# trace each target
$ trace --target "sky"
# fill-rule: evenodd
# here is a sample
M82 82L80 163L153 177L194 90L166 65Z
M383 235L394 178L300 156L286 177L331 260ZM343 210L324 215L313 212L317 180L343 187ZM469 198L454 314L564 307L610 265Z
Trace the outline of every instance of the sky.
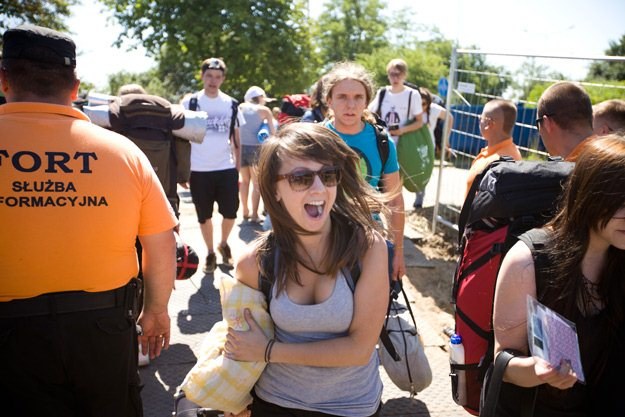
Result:
M603 55L610 41L617 41L625 32L625 27L622 22L625 15L625 1L620 0L431 0L387 0L389 11L408 7L416 12L415 23L437 26L445 37L456 41L461 48L473 46L485 51L512 54L594 57ZM154 65L154 61L146 56L143 48L127 51L127 46L120 49L111 46L123 29L113 22L110 14L96 0L82 0L82 4L72 7L73 16L67 22L78 47L78 76L94 84L100 91L104 91L109 75L123 70L131 72L142 72ZM585 74L590 61L584 60L553 60L541 59L536 62L559 72L572 79L581 79ZM493 56L488 58L489 63L505 66L513 70L523 62L523 58L510 58ZM310 15L316 17L321 13L323 0L310 0Z

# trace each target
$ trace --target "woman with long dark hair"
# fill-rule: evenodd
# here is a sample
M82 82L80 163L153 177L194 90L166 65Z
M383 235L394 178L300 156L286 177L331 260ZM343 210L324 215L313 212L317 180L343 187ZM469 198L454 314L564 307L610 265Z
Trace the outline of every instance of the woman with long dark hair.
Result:
M580 156L565 187L558 213L544 230L544 248L536 251L533 256L528 247L522 241L513 246L503 261L497 284L494 309L495 350L513 349L529 355L526 321L526 296L530 295L574 323L577 329L584 375L587 383L580 384L572 370L531 356L518 356L511 360L504 374L504 381L519 387L538 387L534 416L546 416L625 415L625 402L619 388L625 368L622 356L625 352L625 138L618 135L610 135L589 143ZM508 385L500 402L499 416L515 415L515 397L519 390Z

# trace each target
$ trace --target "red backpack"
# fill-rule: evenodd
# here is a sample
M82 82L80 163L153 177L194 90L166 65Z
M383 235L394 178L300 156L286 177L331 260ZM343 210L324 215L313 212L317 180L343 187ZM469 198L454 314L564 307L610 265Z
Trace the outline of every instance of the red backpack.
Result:
M290 95L287 95L282 98L281 111L278 116L279 125L292 122L298 121L310 107L310 97L305 94L294 94Z
M505 157L490 164L474 181L461 211L459 222L459 258L454 276L452 297L455 313L455 333L461 335L465 356L463 365L450 364L453 400L474 415L479 415L480 395L485 374L494 357L494 339L492 319L495 284L501 263L506 253L517 241L520 235L531 229L543 226L552 216L563 185L573 166L572 162L565 162L560 159L545 162L529 161L516 161ZM466 396L458 395L458 372L464 372L466 379Z

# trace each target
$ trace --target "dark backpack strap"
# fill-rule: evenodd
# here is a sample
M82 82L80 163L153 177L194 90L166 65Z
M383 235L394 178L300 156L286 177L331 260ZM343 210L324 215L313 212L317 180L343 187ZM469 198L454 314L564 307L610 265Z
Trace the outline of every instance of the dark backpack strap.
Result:
M197 111L198 109L198 94L196 93L191 96L189 103L189 110L193 111Z
M276 248L274 239L271 233L267 236L268 244L268 249L261 254L260 261L260 267L258 278L258 286L260 291L264 294L267 304L267 308L269 311L269 306L273 295L272 293L272 289L275 279L275 270L278 260L279 250ZM267 275L263 275L264 271Z
M234 131L236 122L237 122L238 107L238 101L233 98L232 99L232 114L230 126L230 137L233 142L234 140L235 149L239 149L239 144L238 144L234 135Z
M547 275L546 273L549 268L550 264L548 256L544 250L543 250L550 237L550 232L544 228L536 228L525 232L517 238L521 241L530 249L534 263L536 287L536 294L539 301L543 298L544 293L547 282Z
M459 234L458 238L458 242L460 245L464 231L470 216L472 205L482 180L488 171L494 166L503 161L514 161L510 156L501 156L500 159L491 163L480 173L475 177L464 202L461 209L458 222L458 230Z
M381 161L382 165L381 168L380 179L384 173L387 161L389 157L390 151L389 139L388 135L383 127L378 125L373 125L375 133L376 144Z
M506 368L511 359L522 354L513 350L507 349L500 352L497 356L494 362L489 368L483 382L480 401L480 417L496 417L496 412L503 381L503 376ZM520 417L532 417L536 399L537 387L533 389L524 389L522 401L520 403Z
M407 116L406 121L410 120L411 118L410 109L411 111L411 100L413 92L412 90L413 89L409 90L408 105Z
M381 112L381 108L386 92L386 88L384 87L379 90L378 99L377 114L381 119L382 117Z

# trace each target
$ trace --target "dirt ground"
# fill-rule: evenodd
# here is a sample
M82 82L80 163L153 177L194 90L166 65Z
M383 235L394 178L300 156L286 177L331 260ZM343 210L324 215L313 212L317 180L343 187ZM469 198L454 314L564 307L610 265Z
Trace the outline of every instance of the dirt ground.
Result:
M444 328L453 328L453 311L450 303L452 280L457 258L456 251L456 233L445 226L440 226L435 234L431 233L432 210L427 208L414 212L406 213L406 227L411 227L419 232L424 237L413 241L417 247L434 266L434 268L409 268L408 275L411 283L416 287L420 294L414 304L422 318L429 322L437 332L442 332Z

